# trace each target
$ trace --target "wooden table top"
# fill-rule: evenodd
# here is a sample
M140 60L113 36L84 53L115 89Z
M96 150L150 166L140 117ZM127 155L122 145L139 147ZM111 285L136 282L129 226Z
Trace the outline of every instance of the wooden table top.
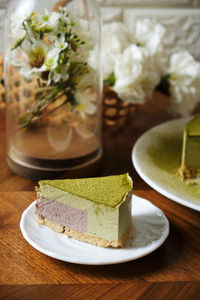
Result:
M97 175L106 175L117 174L128 171L134 180L134 194L147 199L160 208L166 215L170 223L170 233L164 244L154 252L140 259L121 264L104 266L94 266L78 265L57 260L41 253L30 246L22 236L19 226L20 219L22 213L36 197L34 190L36 183L19 177L12 173L7 166L6 159L6 139L4 114L0 113L0 252L0 299L58 299L182 299L199 299L200 289L200 213L172 201L155 191L138 176L131 162L131 151L135 142L142 133L153 126L170 119L167 113L168 100L164 98L160 99L160 95L156 95L153 100L146 104L135 113L132 123L127 127L117 132L107 131L103 133L104 155L101 169Z

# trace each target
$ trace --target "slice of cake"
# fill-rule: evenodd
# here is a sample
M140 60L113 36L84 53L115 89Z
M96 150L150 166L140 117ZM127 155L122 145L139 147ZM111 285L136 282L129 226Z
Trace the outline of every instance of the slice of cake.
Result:
M39 225L43 224L58 232L62 232L68 236L76 239L103 247L123 247L131 232L131 208L132 186L132 180L128 174L109 176L105 177L80 179L52 180L47 180L39 181L39 187L36 188L38 198L36 202L35 213L36 220Z
M196 115L192 120L187 123L184 129L183 136L183 141L182 154L181 165L178 171L178 175L182 180L192 178L200 177L200 115Z

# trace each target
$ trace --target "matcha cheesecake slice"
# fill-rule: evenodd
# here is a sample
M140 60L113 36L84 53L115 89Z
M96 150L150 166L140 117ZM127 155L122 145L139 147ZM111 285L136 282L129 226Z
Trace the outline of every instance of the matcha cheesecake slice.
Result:
M182 152L181 165L178 171L178 176L182 178L181 179L185 180L183 179L195 178L200 177L200 115L196 115L192 120L187 123L184 129L183 136L183 143Z
M35 209L35 217L38 225L46 225L58 232L64 233L69 237L103 247L123 247L130 234L132 228L131 219L132 178L127 173L126 174L94 178L78 179L52 180L47 180L39 181L39 187L36 187L37 195L37 199Z

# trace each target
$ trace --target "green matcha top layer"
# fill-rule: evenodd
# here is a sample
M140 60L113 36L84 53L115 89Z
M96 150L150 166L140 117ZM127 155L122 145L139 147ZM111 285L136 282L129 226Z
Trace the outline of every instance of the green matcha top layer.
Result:
M120 203L124 200L124 198L129 191L132 190L132 180L127 172L126 174L110 176L93 178L80 179L50 180L43 180L39 182L40 187L44 185L48 185L62 190L69 193L76 195L82 198L113 207L117 206Z
M200 136L200 115L195 116L191 121L189 121L185 127L185 129L186 133L190 136Z

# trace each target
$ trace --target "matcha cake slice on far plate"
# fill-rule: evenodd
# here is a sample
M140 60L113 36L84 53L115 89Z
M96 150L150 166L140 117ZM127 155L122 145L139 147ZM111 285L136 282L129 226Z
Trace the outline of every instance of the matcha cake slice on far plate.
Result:
M195 178L200 177L200 115L196 115L198 116L193 117L193 119L187 123L184 129L183 136L183 141L182 154L181 165L178 171L178 175L182 180L191 178Z
M53 180L47 180L39 181L39 188L36 186L37 198L35 210L35 216L36 220L39 225L46 225L55 231L64 233L69 237L103 247L123 247L129 237L132 228L131 219L132 178L127 173L126 174L102 177L97 178Z

